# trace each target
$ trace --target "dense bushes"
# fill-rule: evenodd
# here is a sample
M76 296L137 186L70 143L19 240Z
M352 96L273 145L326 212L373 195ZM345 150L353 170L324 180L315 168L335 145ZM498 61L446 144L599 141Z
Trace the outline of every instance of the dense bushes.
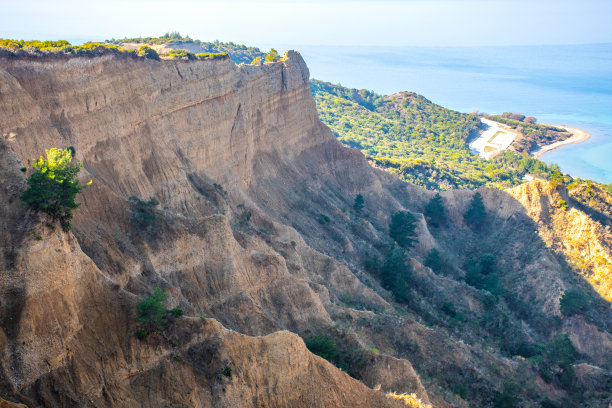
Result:
M159 60L159 54L152 48L148 46L142 46L138 51L138 55L148 59Z
M570 289L565 291L560 300L560 308L561 312L565 315L581 314L585 312L589 309L590 301L589 296L585 293L577 289Z
M151 295L137 305L138 317L136 318L137 322L143 325L150 330L163 330L167 322L166 313L166 309L163 303L168 297L166 292L162 291L160 287L156 287Z
M334 340L326 336L320 335L322 336L314 336L305 340L306 347L314 354L319 356L329 361L344 371L348 371L348 365L338 348Z
M94 56L108 54L116 54L137 55L136 50L127 50L115 45L92 42L85 43L80 46L74 46L66 41L29 41L4 39L0 39L0 49L5 49L12 53L38 55L56 55L61 54Z
M470 151L466 142L471 133L478 129L480 122L476 115L459 113L436 105L419 95L407 92L390 96L382 96L370 91L352 89L319 81L311 80L311 91L315 99L321 120L330 127L337 138L345 145L358 149L372 161L403 179L433 190L456 188L475 188L485 185L500 187L509 187L521 183L524 175L528 173L546 179L559 167L555 165L548 166L542 162L525 154L507 151L488 161Z
M142 229L146 229L155 226L158 219L154 212L154 208L159 205L159 201L155 198L151 198L146 202L132 195L129 199L132 213L131 220L135 224Z
M54 220L58 220L64 231L69 231L72 226L70 222L73 216L73 210L78 208L79 204L75 202L76 195L91 183L81 185L77 178L79 171L82 166L81 162L72 163L72 150L53 148L46 151L46 158L40 157L38 161L33 161L34 172L28 178L28 187L20 197L32 209L46 213Z

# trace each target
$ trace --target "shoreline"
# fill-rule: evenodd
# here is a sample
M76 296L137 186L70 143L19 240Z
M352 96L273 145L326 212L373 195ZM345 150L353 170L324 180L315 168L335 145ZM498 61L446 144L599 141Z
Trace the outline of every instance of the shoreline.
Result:
M568 139L550 144L542 147L537 150L530 152L532 156L538 159L545 153L563 146L584 142L591 137L590 133L586 132L585 130L568 126L562 125L557 127L563 128L572 133L572 136Z

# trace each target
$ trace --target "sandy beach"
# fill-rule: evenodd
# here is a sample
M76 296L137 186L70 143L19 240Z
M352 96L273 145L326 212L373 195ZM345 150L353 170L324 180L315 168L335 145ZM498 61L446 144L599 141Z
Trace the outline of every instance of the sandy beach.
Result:
M539 159L541 155L547 152L558 148L566 145L578 143L582 142L590 138L590 134L584 130L572 127L566 126L558 126L563 128L573 134L569 139L562 141L553 143L545 146L537 150L532 152L532 154L535 158Z
M477 153L482 157L488 160L498 154L502 151L506 150L517 136L517 132L512 129L508 126L485 118L481 118L481 122L486 125L486 129L475 139L469 143L469 146L473 152Z

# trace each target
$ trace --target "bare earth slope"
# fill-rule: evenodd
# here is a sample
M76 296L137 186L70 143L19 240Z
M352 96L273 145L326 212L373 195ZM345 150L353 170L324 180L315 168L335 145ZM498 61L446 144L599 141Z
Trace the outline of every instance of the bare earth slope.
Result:
M555 382L546 384L531 363L499 352L478 319L487 319L493 309L507 317L503 323L531 341L548 342L556 332L568 332L597 374L589 390L600 393L600 379L609 367L610 336L608 314L598 314L586 322L581 316L565 319L559 312L559 297L579 279L534 232L539 228L522 204L505 192L482 189L492 227L476 235L461 219L473 193L464 190L445 193L450 227L433 230L421 213L432 194L373 168L358 151L342 147L319 119L310 93L308 69L298 53L288 52L279 62L257 66L236 66L230 60L156 61L126 56L70 57L0 56L1 216L3 251L0 265L2 372L0 376L0 396L34 406L269 406L273 407L394 406L383 391L416 393L423 402L443 406L489 405L505 380L520 379L525 400L535 402L545 395L557 400L572 394ZM45 228L45 219L22 208L19 198L27 176L18 169L50 147L73 147L83 164L82 179L94 181L81 195L71 234ZM391 215L402 208L417 216L419 243L411 252L414 278L408 305L398 305L379 284L379 276L362 268L366 258L383 256L389 245L386 232ZM500 283L519 300L551 319L557 315L563 323L542 331L503 300L491 307L491 295L463 283L463 266L485 241L499 257ZM151 334L145 341L136 340L135 305L159 285L171 295L165 305L184 308L186 317L171 318L167 332ZM342 345L352 378L306 350L300 337L321 334L331 335ZM432 248L439 248L457 267L447 275L435 274L421 263ZM135 219L134 198L160 200L148 225ZM454 328L442 306L450 301L475 323ZM350 211L357 193L366 198L362 216ZM222 374L231 367L231 377Z

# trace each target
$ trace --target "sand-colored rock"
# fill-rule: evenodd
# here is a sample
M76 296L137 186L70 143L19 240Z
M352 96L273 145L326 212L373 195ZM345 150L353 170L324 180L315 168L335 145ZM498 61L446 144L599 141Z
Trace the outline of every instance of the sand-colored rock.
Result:
M31 406L290 406L393 406L382 391L413 393L436 406L465 406L465 401L434 385L439 372L474 383L482 404L487 404L503 381L528 368L525 364L488 351L477 339L465 340L418 317L398 312L390 294L379 286L379 276L365 274L363 264L367 254L381 255L389 244L386 234L391 214L405 208L418 218L419 244L411 251L415 304L428 306L430 313L447 301L478 318L485 312L483 294L461 281L462 245L475 235L467 229L462 216L474 192L454 191L443 193L452 227L443 235L431 230L421 212L434 193L402 182L390 174L372 168L360 152L342 147L319 120L309 88L307 67L298 53L288 52L279 62L255 66L235 65L228 60L156 61L126 56L76 57L72 56L0 57L0 223L3 242L0 273L2 327L0 393ZM535 210L546 223L552 210L543 191L525 191L525 199L499 190L481 189L492 227L488 234L509 273L499 278L543 313L559 315L559 298L571 283L552 252L545 248L527 260L523 253L537 243ZM27 176L18 169L49 147L75 147L77 159L83 161L82 180L94 180L79 198L72 235L44 227L47 220L22 208L19 198ZM298 335L330 334L361 351L375 346L382 351L375 356L365 353L370 366L358 365L361 383L308 352ZM167 308L182 307L187 317L172 319L165 334L151 334L145 342L136 340L135 305L159 285L169 293ZM420 263L432 248L441 248L457 267L452 276L437 275ZM153 211L157 221L145 226L133 220L133 196L145 200L153 196L161 202ZM587 329L573 331L583 350L601 358L586 339ZM364 214L358 217L350 209L357 193L365 196ZM227 366L233 370L231 378L222 374ZM433 382L420 382L424 372Z

